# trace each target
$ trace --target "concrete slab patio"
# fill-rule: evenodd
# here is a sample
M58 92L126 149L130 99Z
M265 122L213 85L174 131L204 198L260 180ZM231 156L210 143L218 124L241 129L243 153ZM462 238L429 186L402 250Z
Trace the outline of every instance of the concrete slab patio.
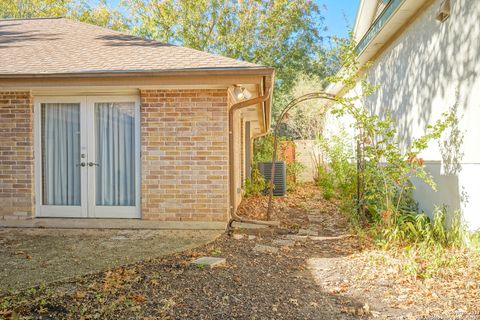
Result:
M135 219L112 219L58 218L35 218L37 219L17 220L0 220L0 227L17 228L49 228L72 229L139 229L192 230L225 230L227 223L223 222L183 221L158 221Z
M10 290L16 290L30 287L54 281L105 270L109 268L190 249L212 241L221 234L224 230L138 230L98 229L52 229L30 228L0 228L0 294Z

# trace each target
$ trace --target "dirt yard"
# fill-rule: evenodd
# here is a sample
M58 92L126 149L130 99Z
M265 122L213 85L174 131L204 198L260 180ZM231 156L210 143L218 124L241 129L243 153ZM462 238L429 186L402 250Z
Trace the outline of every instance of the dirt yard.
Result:
M477 282L473 286L465 285L453 281L447 285L434 281L408 281L397 271L373 263L380 253L361 243L357 237L352 236L344 217L333 203L324 200L316 187L306 186L284 198L276 200L276 213L283 226L276 230L236 230L233 236L223 235L214 242L194 249L160 258L150 259L67 281L61 281L37 288L26 290L0 298L0 318L13 319L18 316L36 319L290 319L353 319L364 318L419 319L425 316L461 319L465 316L478 318L478 279L469 279ZM261 198L250 198L243 203L239 212L260 218L267 202ZM226 266L212 269L191 266L191 260L204 255L226 258Z

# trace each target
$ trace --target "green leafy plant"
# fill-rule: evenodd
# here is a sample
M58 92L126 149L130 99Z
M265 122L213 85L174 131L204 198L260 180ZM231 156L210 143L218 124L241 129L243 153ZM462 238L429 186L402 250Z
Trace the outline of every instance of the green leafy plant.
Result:
M260 138L255 140L254 145L254 157L253 162L255 163L264 162L268 162L272 161L274 147L273 149L273 134L270 133ZM281 142L283 138L279 137L279 142Z
M447 212L447 206L435 208L433 215L433 219L431 219L424 213L418 213L414 212L401 214L397 216L397 221L383 228L383 237L389 245L401 245L405 243L418 244L429 246L439 245L445 247L461 247L465 244L465 240L467 236L467 230L461 220L461 214L457 210L453 216L449 227L446 222Z
M439 140L444 132L458 121L454 112L443 113L434 123L426 126L424 134L405 145L398 133L395 119L388 113L382 116L373 113L365 98L374 93L379 87L368 82L365 76L368 66L360 66L355 54L355 44L351 42L340 42L339 54L343 67L337 75L329 79L333 82L342 82L345 92L362 92L357 96L347 95L337 98L337 102L330 110L331 114L340 118L345 117L352 120L353 141L356 143L355 152L342 142L341 137L320 138L318 142L327 160L327 165L321 168L319 183L323 190L325 197L338 197L354 220L362 221L369 235L380 248L391 250L403 260L403 271L415 277L426 278L437 275L447 268L453 268L465 262L463 251L466 245L475 243L475 238L468 233L461 219L461 213L456 211L451 220L447 220L447 207L437 207L430 217L424 213L418 213L417 205L412 196L415 186L411 183L412 177L422 181L436 190L436 184L426 167L421 155L432 143ZM478 257L478 253L471 251L469 255Z
M339 134L326 138L320 135L317 139L317 143L320 147L320 149L326 160L326 162L321 165L322 177L318 182L321 184L332 185L336 192L339 192L343 198L347 198L351 197L355 189L356 184L355 180L356 171L354 153L350 140L346 132L343 129ZM332 180L327 183L321 180Z
M337 98L337 103L331 108L331 113L338 117L346 117L352 119L352 128L355 133L356 146L357 176L359 192L357 198L353 198L361 215L359 219L371 222L383 222L387 224L395 224L399 215L412 209L404 206L412 203L408 197L414 187L410 181L413 177L422 180L436 190L436 185L432 177L425 168L424 162L420 155L432 141L439 139L444 131L457 119L453 113L445 113L432 125L428 125L423 136L415 139L407 146L401 145L395 119L388 114L382 117L370 111L365 99L376 91L379 87L367 81L364 70L365 66L361 66L355 54L355 43L351 41L339 41L339 54L343 67L337 75L329 78L331 82L342 83L346 92L360 87L360 94L356 96L347 95ZM349 161L331 161L330 168L335 176L352 175L355 171L344 168L335 168L336 163L345 163ZM333 160L337 156L334 147L324 148Z
M323 196L325 199L329 200L336 196L336 192L335 181L334 177L330 170L328 172L326 166L322 165L319 165L318 170L318 178L317 182L319 186L320 186L322 190Z
M255 165L252 169L251 174L251 178L247 178L245 181L244 189L245 193L245 197L256 196L257 196L261 195L263 191L267 188L267 183L256 166Z
M214 256L217 256L221 254L222 252L220 248L213 248L210 250L210 254Z
M286 168L287 178L287 190L289 191L293 191L296 189L297 183L297 179L298 177L305 168L305 166L301 163L297 161L293 161L293 162L288 163Z

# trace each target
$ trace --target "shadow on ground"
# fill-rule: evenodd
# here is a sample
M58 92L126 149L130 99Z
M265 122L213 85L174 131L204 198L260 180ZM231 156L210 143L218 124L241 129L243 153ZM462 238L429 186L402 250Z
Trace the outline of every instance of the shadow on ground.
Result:
M336 294L328 287L323 287L317 263L313 269L310 262L311 258L332 259L345 259L362 249L357 239L348 235L348 228L345 220L335 207L321 200L321 196L315 187L308 187L284 199L277 199L276 211L283 228L277 232L266 230L236 230L234 237L223 235L211 243L178 253L154 259L147 259L102 272L65 281L60 281L33 291L25 290L13 295L4 296L0 303L0 315L40 318L71 319L349 319L368 317L363 297ZM191 262L201 256L218 256L226 259L226 266L212 269L191 266ZM120 248L118 238L127 236L119 234L106 237L112 245L96 243L103 251L95 256L102 256L112 251L136 250L127 246ZM68 241L70 249L61 251L65 254L75 251L76 240ZM178 233L174 241L184 243ZM135 230L129 237L137 237Z

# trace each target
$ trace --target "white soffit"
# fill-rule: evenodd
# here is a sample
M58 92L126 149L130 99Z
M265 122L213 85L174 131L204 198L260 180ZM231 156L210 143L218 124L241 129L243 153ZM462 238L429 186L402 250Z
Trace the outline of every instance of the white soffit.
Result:
M372 38L363 50L359 54L359 60L361 64L364 64L372 59L383 46L415 15L429 0L405 0L390 17L376 35L372 37Z

